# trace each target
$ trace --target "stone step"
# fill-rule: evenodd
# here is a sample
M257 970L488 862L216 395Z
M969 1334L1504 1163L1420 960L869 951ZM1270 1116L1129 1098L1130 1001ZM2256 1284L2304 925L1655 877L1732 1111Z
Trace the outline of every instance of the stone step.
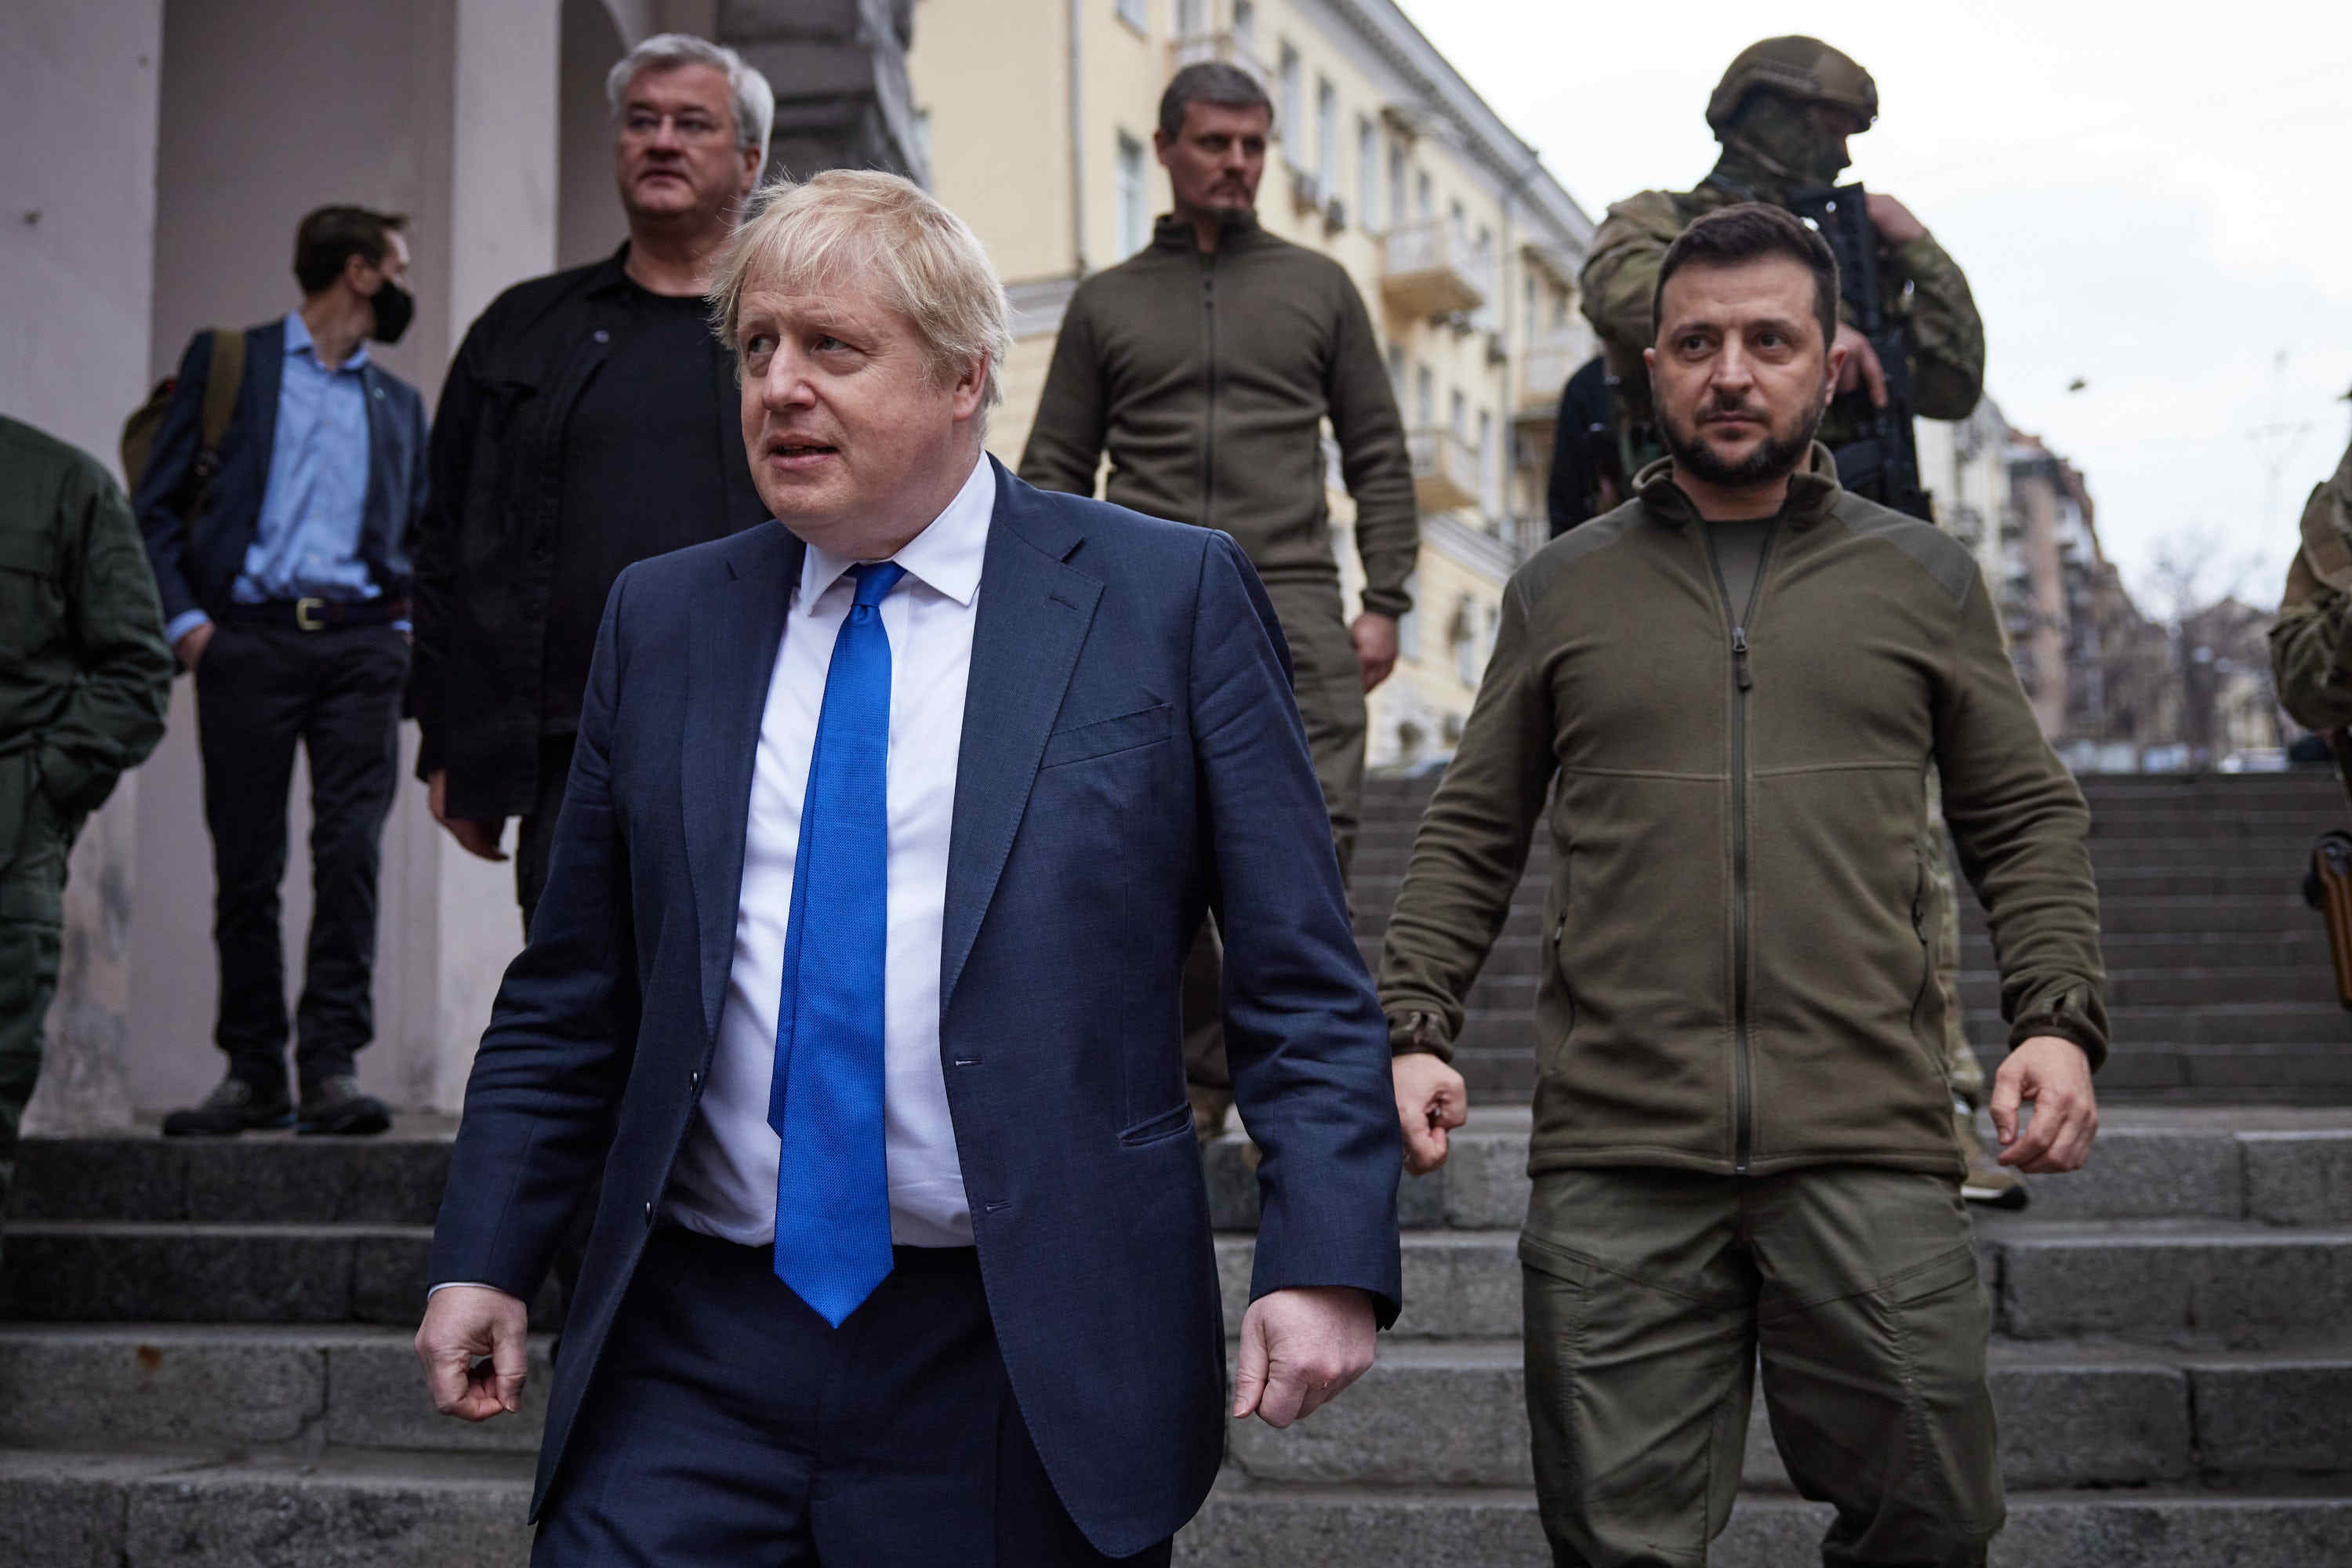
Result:
M1988 1377L2000 1424L2004 1480L2012 1489L2143 1485L2294 1476L2352 1480L2352 1356L2167 1358L2092 1346L2031 1346L1995 1342ZM1532 1487L1522 1346L1517 1341L1384 1343L1377 1364L1330 1406L1284 1432L1250 1421L1233 1427L1228 1461L1237 1473L1261 1482L1415 1487ZM1774 1447L1760 1391L1755 1394L1743 1484L1752 1490L1793 1490Z
M2052 1222L1993 1214L1978 1218L1979 1245L1998 1259L1997 1318L2002 1331L2020 1340L2107 1337L2145 1344L2274 1347L2344 1332L2352 1295L2352 1226L2284 1229L2218 1221Z
M430 1226L347 1224L129 1223L111 1221L42 1221L10 1225L0 1320L57 1322L370 1323L415 1327L426 1297ZM534 1325L552 1328L553 1289L551 1283L533 1304Z
M548 1335L534 1335L520 1413L476 1426L441 1415L432 1407L413 1346L414 1324L398 1327L151 1323L0 1325L0 1447L85 1450L229 1447L305 1456L324 1447L530 1454L538 1447L551 1374Z
M429 1226L436 1219L451 1148L449 1135L396 1130L381 1138L299 1137L289 1133L255 1133L229 1139L170 1139L137 1134L26 1139L20 1146L11 1215L20 1220L186 1221L305 1225Z
M525 1568L531 1539L523 1520L531 1481L524 1456L335 1454L302 1460L0 1451L0 1537L11 1543L10 1568ZM1433 1568L1549 1568L1531 1490L1282 1486L1255 1482L1230 1468L1202 1510L1177 1540L1174 1562L1183 1568L1321 1568L1339 1563L1412 1563ZM1994 1568L2323 1568L2344 1562L2339 1547L2352 1529L2352 1499L2321 1492L2252 1495L2170 1488L2137 1493L2018 1491L2008 1499L2008 1525L1990 1552ZM1781 1497L1744 1496L1708 1555L1714 1568L1780 1568L1816 1559L1828 1510Z
M1532 1492L1514 1489L1406 1490L1374 1488L1267 1486L1231 1476L1179 1541L1175 1562L1186 1568L1305 1568L1307 1564L1409 1563L1433 1568L1550 1568ZM2242 1496L2182 1489L2131 1494L2020 1492L2008 1497L2008 1525L1990 1549L1991 1568L2340 1568L2347 1560L2342 1543L2352 1535L2352 1498L2330 1494ZM1832 1511L1822 1505L1748 1495L1741 1500L1706 1557L1711 1568L1784 1568L1816 1562Z
M2090 1163L2077 1173L2029 1178L2033 1218L2054 1220L2242 1219L2271 1226L2352 1226L2352 1119L2342 1113L2277 1112L2189 1119L2160 1117L2137 1123L2127 1110L2105 1120ZM1449 1141L1449 1161L1436 1172L1400 1182L1400 1222L1408 1229L1507 1229L1523 1223L1528 1197L1527 1118L1483 1107ZM1257 1182L1244 1137L1230 1132L1203 1150L1213 1222L1221 1230L1254 1230L1257 1221Z
M0 1329L0 1449L240 1451L298 1459L367 1450L529 1455L537 1450L551 1374L543 1340L535 1344L522 1413L477 1426L438 1415L426 1396L407 1330L205 1328L142 1323L108 1328L37 1326ZM1994 1343L1990 1381L2000 1421L2005 1479L2013 1488L2152 1484L2352 1473L2352 1354L2164 1356L2095 1345ZM1531 1486L1521 1348L1517 1341L1390 1342L1372 1370L1328 1409L1284 1432L1249 1422L1234 1426L1230 1463L1258 1481L1412 1486ZM1789 1490L1759 1394L1744 1480L1754 1489Z
M2142 1345L2234 1349L2288 1348L2346 1333L2346 1302L2352 1300L2352 1226L2282 1230L2236 1221L2056 1222L1997 1215L1979 1216L1978 1241L1993 1296L1997 1330L2020 1340L2104 1338ZM1507 1339L1518 1333L1520 1300L1516 1230L1408 1231L1402 1240L1404 1308L1392 1331L1401 1339ZM1225 1233L1216 1242L1226 1322L1238 1326L1246 1305L1254 1236Z

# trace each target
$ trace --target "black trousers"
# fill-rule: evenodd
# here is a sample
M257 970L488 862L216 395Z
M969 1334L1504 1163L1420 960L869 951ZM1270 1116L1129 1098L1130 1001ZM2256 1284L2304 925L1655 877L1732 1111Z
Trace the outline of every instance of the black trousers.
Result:
M542 735L539 743L538 779L531 810L520 819L514 858L518 896L526 934L550 875L554 838L577 739L575 732Z
M310 778L313 910L295 1028L297 1067L304 1087L351 1070L354 1054L373 1038L372 973L376 943L381 837L396 783L398 719L409 658L406 637L388 625L321 629L218 624L195 672L200 749L215 875L215 934L221 971L215 1041L228 1057L230 1073L268 1091L285 1084L288 1037L280 889L287 868L289 798L297 744L307 755Z
M771 1568L1089 1568L1114 1561L1156 1568L1170 1563L1169 1542L1128 1559L1108 1560L1092 1549L1064 1510L1030 1439L999 1355L973 1249L896 1247L894 1272L839 1329L831 1328L773 1276L770 1249L745 1247L667 1226L651 1237L570 1438L562 1470L541 1520L532 1568L722 1563Z

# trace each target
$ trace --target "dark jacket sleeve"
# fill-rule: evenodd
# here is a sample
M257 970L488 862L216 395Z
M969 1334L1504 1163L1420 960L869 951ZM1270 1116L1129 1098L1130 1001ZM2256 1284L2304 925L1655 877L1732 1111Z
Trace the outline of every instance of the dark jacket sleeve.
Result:
M201 445L202 404L212 357L212 334L204 331L194 335L180 362L175 386L151 446L147 466L139 479L132 505L166 623L201 607L181 564L187 540L187 524L181 509Z
M1419 523L1410 457L1394 394L1365 305L1354 286L1342 273L1337 285L1339 323L1324 395L1341 456L1341 473L1356 506L1356 543L1365 574L1363 609L1396 618L1412 607L1405 584L1419 558Z
M1037 410L1018 468L1019 478L1041 489L1093 496L1108 426L1107 396L1086 291L1083 287L1073 297L1060 330Z
M1464 1018L1464 999L1505 924L1556 769L1549 705L1521 576L1506 586L1498 636L1456 751L1422 820L1383 948L1379 992L1395 1052L1428 1051L1448 1060Z
M1281 658L1276 616L1244 555L1226 534L1205 535L1194 620L1189 700L1213 875L1211 900L1225 940L1225 1027L1235 1099L1259 1150L1262 1206L1251 1299L1292 1287L1349 1286L1372 1293L1382 1327L1394 1321L1402 1290L1394 1194L1402 1149L1381 1014L1352 934L1326 812Z
M2079 788L2044 740L2006 650L1985 584L1972 569L1936 695L1936 750L1945 813L1964 871L1986 910L2001 979L2001 1012L2011 1026L2011 1045L2044 1034L2070 1038L2084 1049L2095 1070L2106 1057L2107 1033L2095 885L2086 847L2089 816Z
M60 521L69 544L68 618L80 678L60 715L43 731L38 766L43 787L56 806L71 816L100 805L122 773L142 762L163 733L173 668L151 574L129 506L110 478L93 465L82 465L61 498L71 515Z
M474 1062L433 1246L430 1281L482 1283L527 1300L539 1287L574 1207L604 1167L614 1120L635 1055L641 1009L628 857L611 778L612 739L625 657L618 627L632 572L625 571L613 591L600 628L554 847L551 879L526 947L508 969Z
M441 724L446 679L451 664L458 532L465 514L479 402L478 368L485 348L485 321L478 320L468 331L446 374L429 434L422 506L414 524L411 545L413 647L405 710L418 722L420 733L417 775L421 781L445 766Z

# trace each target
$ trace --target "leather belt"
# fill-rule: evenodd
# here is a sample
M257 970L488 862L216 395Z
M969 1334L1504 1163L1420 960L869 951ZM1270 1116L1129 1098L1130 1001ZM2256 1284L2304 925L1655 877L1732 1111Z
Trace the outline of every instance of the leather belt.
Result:
M407 599L387 600L337 601L306 596L298 600L231 605L225 617L230 624L282 626L310 632L362 626L381 626L410 618L411 606Z

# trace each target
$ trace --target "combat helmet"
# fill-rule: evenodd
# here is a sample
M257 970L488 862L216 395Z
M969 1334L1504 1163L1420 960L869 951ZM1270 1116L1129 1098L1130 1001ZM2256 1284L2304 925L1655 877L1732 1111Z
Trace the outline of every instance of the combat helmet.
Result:
M1765 39L1746 48L1733 60L1709 100L1706 120L1719 140L1727 132L1749 94L1758 90L1775 90L1801 102L1828 102L1859 115L1865 128L1874 121L1879 110L1876 86L1868 73L1852 58L1817 39L1801 35Z

